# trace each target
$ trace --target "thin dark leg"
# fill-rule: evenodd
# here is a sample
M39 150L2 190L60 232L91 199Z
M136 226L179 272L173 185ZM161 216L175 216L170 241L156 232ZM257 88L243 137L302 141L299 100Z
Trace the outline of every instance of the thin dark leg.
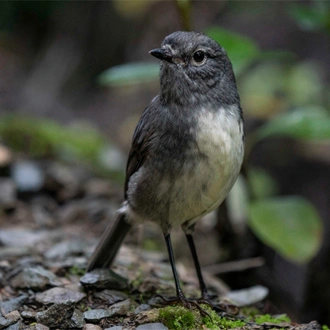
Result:
M166 243L167 248L171 266L175 283L177 295L178 298L184 298L184 295L180 286L179 279L175 265L174 255L173 252L170 236L170 234L169 234L164 235L164 236Z
M201 296L203 299L207 299L208 297L207 288L204 281L202 274L200 265L197 254L195 246L192 235L190 234L186 234L186 236L190 249L193 259L197 275L199 282L201 292Z

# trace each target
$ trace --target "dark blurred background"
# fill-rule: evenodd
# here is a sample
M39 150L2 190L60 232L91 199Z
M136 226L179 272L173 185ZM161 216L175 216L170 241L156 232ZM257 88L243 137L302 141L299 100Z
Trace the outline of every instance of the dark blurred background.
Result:
M158 79L143 64L159 65L148 53L150 49L158 47L165 36L176 30L189 29L208 33L226 48L233 61L246 122L247 144L245 170L235 194L227 208L220 211L215 224L201 230L196 239L201 251L209 251L201 256L203 265L262 256L266 262L260 267L220 275L233 289L261 283L270 288L272 302L283 312L288 312L294 319L305 322L315 319L322 323L330 323L330 260L329 255L330 215L330 92L329 88L330 18L330 2L312 1L180 1L115 0L111 1L0 1L0 141L20 155L42 159L50 156L67 159L67 155L57 151L68 144L79 149L80 160L88 162L94 157L92 166L105 172L115 172L114 179L121 182L133 130L142 111L159 90ZM108 68L129 63L140 63L143 72L135 72L136 67L128 68L129 74L124 77L125 66L121 67L122 80L113 79L113 71L103 74ZM262 221L270 213L279 228L264 229ZM220 252L205 245L213 239ZM74 138L68 132L72 127L80 127ZM106 146L92 142L105 141ZM204 237L212 237L206 243ZM99 80L101 74L107 79Z

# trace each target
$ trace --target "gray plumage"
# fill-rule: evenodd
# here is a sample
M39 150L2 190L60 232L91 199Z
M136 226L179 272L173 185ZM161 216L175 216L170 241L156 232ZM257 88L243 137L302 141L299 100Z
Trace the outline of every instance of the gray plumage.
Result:
M165 236L169 234L173 226L181 225L186 234L190 235L197 220L220 205L231 189L239 173L243 158L244 148L244 134L242 113L232 66L224 49L215 41L203 34L192 32L175 32L164 39L160 48L149 52L154 56L161 59L160 78L160 93L143 112L135 130L126 170L125 199L115 224L107 229L92 257L87 270L110 266L123 239L133 223L151 221L159 224Z

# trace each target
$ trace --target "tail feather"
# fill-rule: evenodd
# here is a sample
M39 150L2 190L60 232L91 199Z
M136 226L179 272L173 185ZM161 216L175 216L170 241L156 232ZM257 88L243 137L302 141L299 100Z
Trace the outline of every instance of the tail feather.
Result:
M88 264L87 271L90 271L97 268L106 268L110 267L126 235L131 228L131 224L127 220L125 214L119 214L114 224L110 224L102 236L101 240L97 246Z

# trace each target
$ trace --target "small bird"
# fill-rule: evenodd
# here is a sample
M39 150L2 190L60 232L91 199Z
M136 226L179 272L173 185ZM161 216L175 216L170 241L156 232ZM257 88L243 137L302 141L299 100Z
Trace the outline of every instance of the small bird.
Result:
M126 168L125 199L119 211L115 223L107 228L88 265L88 271L98 268L110 267L123 240L133 224L150 221L159 224L164 236L175 282L177 296L176 300L187 307L191 306L181 289L175 263L170 236L172 228L180 225L185 233L192 255L198 277L202 299L208 299L207 288L204 282L192 235L197 220L219 206L229 193L239 174L244 154L244 126L239 96L231 63L224 49L214 40L202 33L177 31L166 37L159 48L151 50L150 54L161 60L160 69L160 92L143 112L135 130Z

